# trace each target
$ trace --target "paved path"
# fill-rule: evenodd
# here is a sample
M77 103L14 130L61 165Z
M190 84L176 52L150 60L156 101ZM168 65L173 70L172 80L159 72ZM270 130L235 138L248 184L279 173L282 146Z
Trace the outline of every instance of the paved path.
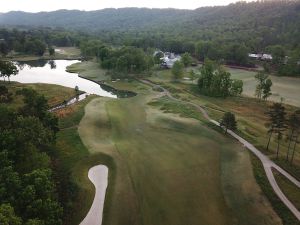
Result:
M105 197L107 185L108 185L108 169L106 166L102 165L98 165L98 166L93 167L89 170L88 175L89 178L94 185L95 187L95 195L93 203L87 215L84 220L79 224L81 225L100 225L102 224L102 220L104 204Z
M300 212L289 200L283 193L279 187L275 179L272 169L273 168L275 169L298 187L300 188L300 182L280 167L271 160L265 155L262 153L250 143L229 129L228 132L229 134L236 139L241 143L254 154L259 158L263 165L265 172L270 183L274 191L281 200L289 209L300 222ZM191 102L187 102L176 98L172 96L170 92L161 86L154 83L148 80L142 79L140 81L151 86L158 86L164 91L161 93L176 101L191 105L197 108L203 115L206 119L218 126L220 125L216 120L211 119L206 111L203 107Z

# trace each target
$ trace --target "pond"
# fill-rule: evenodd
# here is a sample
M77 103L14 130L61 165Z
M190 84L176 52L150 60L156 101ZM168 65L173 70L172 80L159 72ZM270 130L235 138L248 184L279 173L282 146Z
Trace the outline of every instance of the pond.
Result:
M96 82L79 77L77 73L70 73L65 70L70 65L81 61L75 60L36 60L38 61L22 62L16 62L15 64L18 66L19 72L16 76L11 76L10 81L16 81L22 83L40 83L55 84L60 85L71 88L78 86L80 90L85 92L88 94L94 94L96 95L114 98L121 97L130 97L135 95L135 93L124 91L119 91L113 88L108 88L109 86L104 85L96 83Z

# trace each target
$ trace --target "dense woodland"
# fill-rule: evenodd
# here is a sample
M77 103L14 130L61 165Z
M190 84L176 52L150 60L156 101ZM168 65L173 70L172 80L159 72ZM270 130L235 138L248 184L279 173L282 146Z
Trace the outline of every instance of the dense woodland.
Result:
M27 225L45 225L62 224L63 208L59 202L59 198L52 168L53 158L55 146L56 133L58 130L58 121L56 117L48 111L48 106L46 98L31 89L22 89L17 92L15 96L7 90L5 86L1 85L0 88L0 112L1 116L0 123L0 213L0 224ZM6 104L18 96L22 96L23 105L16 109Z

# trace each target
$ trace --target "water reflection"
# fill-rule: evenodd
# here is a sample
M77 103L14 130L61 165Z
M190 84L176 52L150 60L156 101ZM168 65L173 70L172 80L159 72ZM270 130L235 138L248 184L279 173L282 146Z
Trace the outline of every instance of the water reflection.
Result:
M74 88L78 86L80 90L85 92L89 94L95 94L100 96L104 96L108 97L117 98L117 93L112 93L108 90L104 90L100 85L96 83L79 77L78 74L70 73L66 72L66 67L80 61L76 60L53 60L49 61L45 60L35 60L37 61L23 62L15 62L19 69L19 74L11 77L11 81L15 81L23 83L44 83L61 85L67 87Z

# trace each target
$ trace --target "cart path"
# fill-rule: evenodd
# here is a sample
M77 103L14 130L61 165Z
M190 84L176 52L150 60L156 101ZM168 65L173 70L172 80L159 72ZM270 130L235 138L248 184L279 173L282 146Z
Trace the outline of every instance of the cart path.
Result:
M228 133L242 144L254 154L259 158L262 163L269 182L273 189L276 194L287 207L294 215L300 222L300 212L290 201L284 194L281 190L276 181L273 173L272 168L276 169L280 173L284 176L299 188L300 188L300 182L276 164L270 159L250 143L232 131L228 129ZM173 100L194 106L197 110L201 112L206 119L215 125L220 126L219 122L216 121L210 118L207 112L204 107L194 103L181 100L173 97L169 91L161 86L154 83L149 80L141 79L140 82L151 86L155 86L160 87L163 91L158 97L165 95L166 96Z

